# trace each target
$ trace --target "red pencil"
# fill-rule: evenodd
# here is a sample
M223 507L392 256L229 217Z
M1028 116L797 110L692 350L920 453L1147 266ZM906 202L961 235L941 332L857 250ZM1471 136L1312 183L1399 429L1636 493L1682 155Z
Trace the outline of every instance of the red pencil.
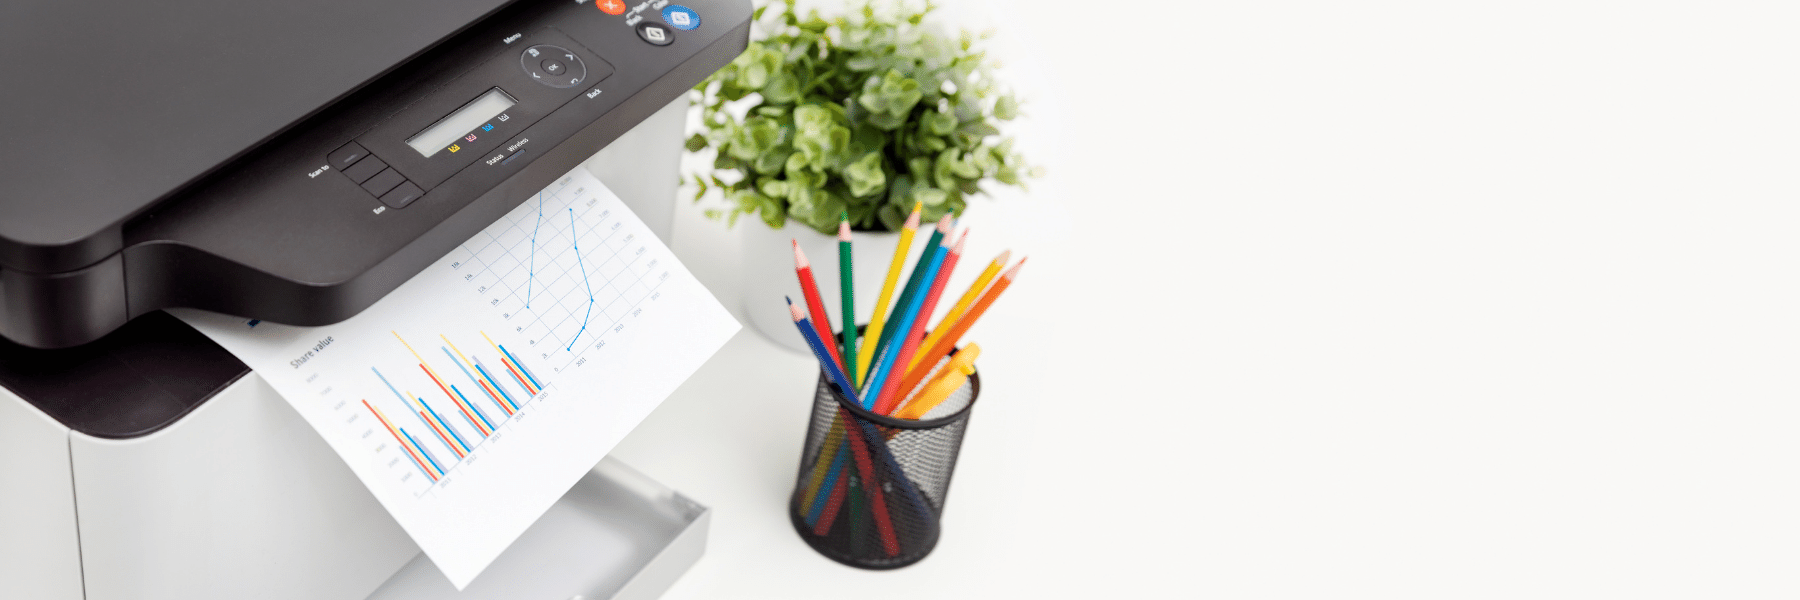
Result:
M902 368L910 364L918 350L926 329L925 325L932 314L964 249L968 233L966 228L945 258L922 303L919 314L914 321L912 330L905 334L904 343L894 364ZM874 406L875 413L886 415L898 405L902 395L912 388L900 387L903 377L890 376L886 380Z
M829 322L822 299L818 291L810 263L798 245L797 240L792 240L797 274L804 299L809 309L812 322L833 359L842 370L845 364L836 344L832 342L836 337Z
M876 475L869 449L859 426L854 423L849 423L846 430L853 457L858 469L863 475L863 489L871 503L871 509L886 556L893 557L900 553L896 535L886 505L883 492L884 484ZM847 481L847 474L840 477L840 483ZM895 476L905 476L896 472Z
M899 389L912 390L934 368L939 360L946 356L960 338L1016 278L1019 271L1027 259L1022 258L1021 261L1003 273L992 286L957 322L947 334L941 338L926 353L913 369L907 372Z

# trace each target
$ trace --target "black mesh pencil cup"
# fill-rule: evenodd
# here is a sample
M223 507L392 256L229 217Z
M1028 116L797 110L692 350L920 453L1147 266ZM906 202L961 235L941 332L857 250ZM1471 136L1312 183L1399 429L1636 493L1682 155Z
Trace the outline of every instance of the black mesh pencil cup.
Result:
M970 375L966 383L917 421L876 414L845 398L821 372L794 492L790 502L789 514L799 536L822 555L850 566L869 569L894 569L915 563L930 553L938 540L945 499L973 404L979 392L978 374Z

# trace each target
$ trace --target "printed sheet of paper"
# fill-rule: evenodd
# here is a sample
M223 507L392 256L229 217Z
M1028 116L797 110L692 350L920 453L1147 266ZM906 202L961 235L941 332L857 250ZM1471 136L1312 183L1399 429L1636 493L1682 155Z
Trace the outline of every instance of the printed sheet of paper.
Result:
M738 324L616 196L585 170L578 167L360 314L342 323L320 327L292 327L191 310L171 311L237 355L278 390L325 439L457 588L462 589L740 328Z

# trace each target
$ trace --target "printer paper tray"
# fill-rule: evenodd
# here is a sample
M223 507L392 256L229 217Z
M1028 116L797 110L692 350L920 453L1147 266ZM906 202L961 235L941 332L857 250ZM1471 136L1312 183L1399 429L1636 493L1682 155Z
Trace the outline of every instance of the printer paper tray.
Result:
M610 456L590 471L460 594L422 552L369 596L368 600L510 600L517 599L648 600L658 597L703 554L711 511L648 478Z

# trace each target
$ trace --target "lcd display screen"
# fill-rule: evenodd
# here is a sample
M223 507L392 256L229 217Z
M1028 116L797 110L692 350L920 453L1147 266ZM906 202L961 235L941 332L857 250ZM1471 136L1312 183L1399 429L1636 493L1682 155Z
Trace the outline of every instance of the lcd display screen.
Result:
M462 139L468 133L480 127L516 104L516 100L499 88L495 87L407 140L406 143L426 157L430 157Z

